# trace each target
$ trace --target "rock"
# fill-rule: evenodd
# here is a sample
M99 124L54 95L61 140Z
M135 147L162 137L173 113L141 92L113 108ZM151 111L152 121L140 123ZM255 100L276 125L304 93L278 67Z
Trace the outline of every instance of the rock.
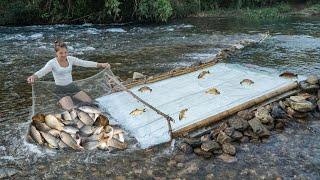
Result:
M307 112L312 111L315 107L315 105L310 102L306 100L304 100L297 102L290 99L288 99L288 101L290 105L291 108L297 111L302 112Z
M239 111L237 114L239 117L245 120L249 120L253 118L254 118L254 113L252 111L246 110L242 110L244 111Z
M318 99L320 99L320 89L318 89L317 94Z
M302 96L290 96L289 99L293 101L298 102L306 100L306 98ZM289 102L289 101L288 100L288 102Z
M288 116L286 113L281 107L279 103L274 103L272 107L271 115L272 117L277 119L280 118L287 118Z
M196 138L185 138L184 141L185 143L189 144L192 148L199 147L200 147L202 143L200 139Z
M231 142L232 141L231 137L227 136L222 130L218 135L217 140L220 144L225 144L223 143Z
M222 149L217 150L213 151L213 154L218 155L223 154L223 153Z
M277 122L275 126L275 128L279 130L283 130L284 128L284 123L282 122Z
M314 112L311 112L311 114L315 119L320 120L320 113L316 111L312 111ZM318 109L320 107L318 103ZM320 103L320 102L319 101L319 103Z
M18 173L18 170L11 168L0 168L0 179L8 178Z
M257 134L261 137L271 136L270 135L270 133L268 129L262 125L260 121L256 118L253 119L249 121L248 122L250 126L253 130L253 132Z
M217 137L220 132L220 131L224 131L228 126L229 125L225 122L224 122L220 124L218 128L216 128L212 131L210 133L210 137L213 139Z
M226 135L231 137L235 130L233 129L235 128L229 127L224 130L224 131Z
M238 131L234 131L231 137L235 139L236 140L240 140L243 136L243 134L242 133Z
M245 119L234 117L236 118L232 118L228 120L228 122L229 126L234 128L236 130L242 131L246 129L248 126L248 121L244 120Z
M211 173L212 174L207 174L205 178L207 180L214 180L215 178L215 176Z
M312 85L318 84L319 80L319 78L315 75L311 75L307 77L306 82L307 82Z
M193 148L188 144L183 142L184 143L180 143L178 146L179 149L186 154L191 154L193 152Z
M143 74L138 72L134 72L133 75L133 80L145 79L145 75L143 75Z
M307 116L307 114L305 113L298 112L294 110L290 107L289 108L288 106L286 111L290 117L299 118L306 118Z
M132 78L128 78L125 82L125 84L129 84L133 82L133 79Z
M273 122L273 118L272 117L267 109L268 108L263 107L259 107L256 112L255 115L255 117L259 119L262 123L266 124L267 123L271 123Z
M251 140L250 138L250 143L257 144L261 143L260 139L258 138L252 138Z
M241 143L245 143L249 142L249 138L247 136L243 136L240 140Z
M218 157L218 158L227 163L230 163L235 162L238 160L233 156L231 156L227 154L223 154L219 156Z
M224 153L231 155L235 155L236 154L236 150L235 146L234 146L229 143L226 143L222 145L222 149Z
M195 148L194 151L194 153L198 155L206 158L210 158L213 154L210 152L203 151L201 148Z
M279 106L283 109L281 110L286 110L286 106L284 102L281 100L279 102Z
M200 142L204 142L212 140L210 139L210 135L208 134L204 134L206 135L201 136L200 140L202 141Z
M306 92L317 92L318 88L319 90L319 85L317 84L310 84L305 81L301 81L300 83L299 81L299 85L302 90Z
M320 111L320 98L317 102L317 106L319 111Z
M213 152L213 151L221 149L220 145L218 145L220 144L214 141L206 141L208 142L204 142L201 146L201 149L207 152Z

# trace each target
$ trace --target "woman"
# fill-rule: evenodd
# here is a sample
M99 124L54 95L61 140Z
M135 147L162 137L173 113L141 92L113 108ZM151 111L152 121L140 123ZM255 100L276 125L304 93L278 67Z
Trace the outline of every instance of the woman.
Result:
M27 78L27 82L30 84L35 82L35 80L41 78L47 74L52 71L56 86L56 93L61 94L68 95L61 98L59 102L62 108L69 110L73 108L73 101L69 95L77 92L73 97L78 100L85 102L91 102L91 98L84 92L79 90L73 83L72 74L72 65L86 67L106 68L110 68L110 65L107 63L100 63L89 61L85 61L72 56L68 56L68 52L67 47L65 43L61 41L56 41L54 48L56 52L56 57L48 61L46 65L41 69L32 75Z

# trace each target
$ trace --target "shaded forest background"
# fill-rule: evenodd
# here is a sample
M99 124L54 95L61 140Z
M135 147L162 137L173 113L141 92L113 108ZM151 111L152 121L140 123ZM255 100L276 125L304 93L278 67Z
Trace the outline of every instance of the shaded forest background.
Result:
M173 18L183 17L205 11L211 11L225 9L245 9L266 7L281 6L290 3L313 3L318 0L14 0L0 0L0 25L20 25L43 24L49 24L64 23L69 24L86 23L98 23L129 22L133 21L142 22L165 22Z

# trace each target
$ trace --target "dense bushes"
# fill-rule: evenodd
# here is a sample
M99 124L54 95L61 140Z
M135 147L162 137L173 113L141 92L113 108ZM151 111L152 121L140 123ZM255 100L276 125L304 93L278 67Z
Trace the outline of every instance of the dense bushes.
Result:
M13 1L9 0L0 0L0 25L15 25L61 23L80 23L84 22L103 23L133 21L141 21L164 22L173 17L181 17L200 12L215 9L244 9L258 7L271 6L282 2L293 1L296 0L17 0ZM316 0L307 0L304 2L313 2Z

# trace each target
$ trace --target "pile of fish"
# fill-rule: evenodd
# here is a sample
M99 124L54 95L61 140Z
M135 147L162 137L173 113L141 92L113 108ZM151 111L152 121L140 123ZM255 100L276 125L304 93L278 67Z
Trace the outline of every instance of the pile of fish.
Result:
M117 127L111 126L107 117L101 114L101 112L98 108L90 106L83 106L58 114L37 114L33 116L29 131L29 139L39 144L58 149L71 148L75 150L92 150L97 148L102 150L106 150L110 151L116 149L126 149L127 145L124 141L124 131Z

